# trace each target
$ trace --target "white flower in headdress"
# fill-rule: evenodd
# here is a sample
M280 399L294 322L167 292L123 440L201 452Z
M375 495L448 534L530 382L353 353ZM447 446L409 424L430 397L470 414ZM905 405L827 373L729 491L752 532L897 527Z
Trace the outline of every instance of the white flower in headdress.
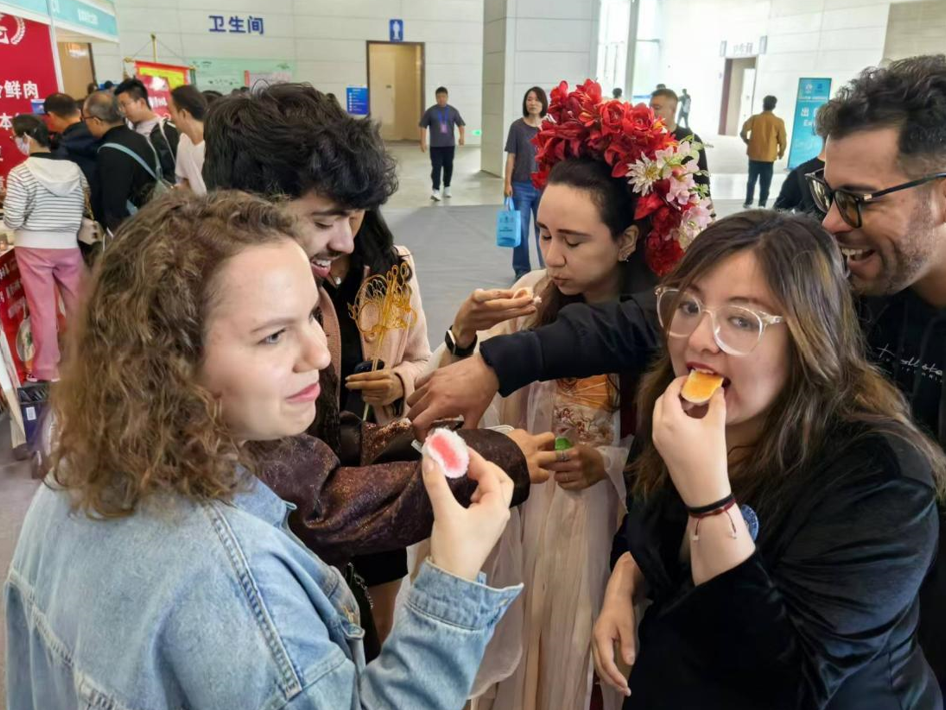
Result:
M669 173L669 168L665 161L656 161L642 155L637 161L631 164L628 174L628 179L634 191L641 195L649 194L655 183L666 178Z

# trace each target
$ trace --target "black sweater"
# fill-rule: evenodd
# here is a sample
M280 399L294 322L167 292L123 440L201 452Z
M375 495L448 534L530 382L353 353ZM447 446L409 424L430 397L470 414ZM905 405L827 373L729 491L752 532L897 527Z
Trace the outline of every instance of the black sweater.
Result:
M915 640L919 611L918 590L935 554L938 522L932 479L928 463L900 438L852 426L833 435L831 450L816 458L818 463L779 497L779 508L761 516L757 551L747 561L695 588L689 567L679 560L688 514L674 489L647 500L629 500L627 545L646 578L652 605L646 611L640 629L639 653L629 681L632 693L624 708L653 710L686 708L818 710L898 710L942 708L942 699L934 676Z
M640 373L648 366L661 341L653 294L648 292L622 302L590 306L579 304L566 306L553 324L538 329L490 339L481 345L481 354L498 376L501 394L507 395L534 381L586 376L615 371ZM893 297L864 300L860 304L872 359L888 372L911 404L913 415L942 445L946 445L946 400L942 372L946 356L946 312L933 314L908 290ZM924 652L942 687L946 688L946 526L940 524L940 545L943 551L921 589L922 618L919 635Z

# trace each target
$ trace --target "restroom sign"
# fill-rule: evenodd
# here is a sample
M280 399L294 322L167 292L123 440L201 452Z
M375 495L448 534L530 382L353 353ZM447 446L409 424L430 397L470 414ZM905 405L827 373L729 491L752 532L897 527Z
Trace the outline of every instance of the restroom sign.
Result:
M404 24L402 20L398 19L391 19L389 22L389 42L402 42L404 38Z

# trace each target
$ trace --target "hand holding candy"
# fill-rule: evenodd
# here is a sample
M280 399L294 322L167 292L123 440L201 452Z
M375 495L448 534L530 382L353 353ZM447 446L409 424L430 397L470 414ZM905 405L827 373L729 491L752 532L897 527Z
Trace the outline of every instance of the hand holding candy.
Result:
M488 330L498 324L513 319L534 314L536 310L536 299L531 290L521 289L515 292L511 289L497 289L487 290L477 289L463 303L457 313L452 328L453 334L459 347L466 348L472 343L478 331Z
M696 419L685 411L680 393L687 377L681 377L674 380L655 404L653 419L653 441L666 465L674 485L686 505L690 507L700 507L722 499L731 492L728 470L728 459L726 443L726 406L724 390L719 389L711 396L705 416Z
M499 467L486 461L475 451L469 450L470 462L467 475L478 483L469 508L463 508L455 498L441 467L431 456L424 456L422 466L423 478L434 512L434 522L431 538L431 562L442 570L464 579L475 580L485 561L504 530L510 516L509 508L513 493L513 482Z

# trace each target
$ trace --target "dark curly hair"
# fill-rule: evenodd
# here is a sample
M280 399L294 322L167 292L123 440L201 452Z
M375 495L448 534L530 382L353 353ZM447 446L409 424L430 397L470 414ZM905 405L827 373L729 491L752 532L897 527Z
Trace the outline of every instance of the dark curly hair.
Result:
M205 121L205 159L203 174L208 189L239 189L270 197L283 196L298 198L311 190L331 200L344 209L373 209L383 204L397 189L394 159L386 152L377 124L348 116L334 99L307 84L285 83L267 87L261 90L218 99L209 107Z
M842 138L855 132L884 128L897 128L899 132L899 162L905 173L910 176L919 176L928 172L946 168L946 54L918 56L892 62L887 68L867 68L818 111L816 125L822 138Z

